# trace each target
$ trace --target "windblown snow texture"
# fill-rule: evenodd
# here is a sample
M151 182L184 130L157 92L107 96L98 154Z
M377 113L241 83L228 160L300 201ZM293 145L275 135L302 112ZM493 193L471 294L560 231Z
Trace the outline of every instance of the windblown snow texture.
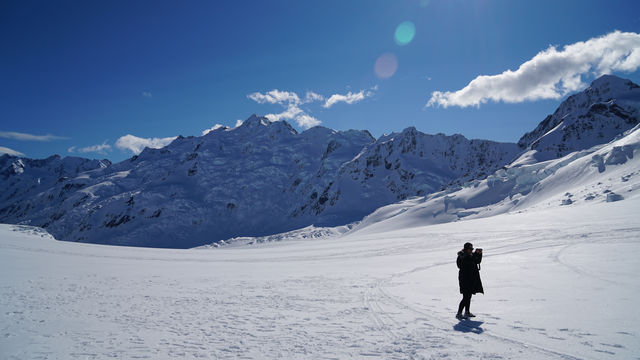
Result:
M231 238L265 236L314 225L327 226L345 225L361 219L379 207L417 196L427 196L415 201L443 201L445 212L431 217L440 222L476 214L473 207L483 207L497 200L515 202L534 190L536 183L566 163L545 163L610 141L638 123L639 101L637 84L611 76L606 76L594 81L590 88L567 99L556 112L516 144L467 139L460 135L426 135L412 128L375 139L366 131L337 131L317 126L299 134L285 122L274 122L254 115L237 128L220 128L200 137L179 137L163 149L146 149L139 155L114 165L104 162L54 157L42 160L30 160L5 155L0 158L0 180L6 191L0 199L0 222L25 224L44 227L58 239L94 243L160 247L191 247ZM485 194L476 193L462 204L460 195L440 196L464 188L467 183L487 187ZM83 164L61 171L57 162ZM623 162L624 149L613 157Z

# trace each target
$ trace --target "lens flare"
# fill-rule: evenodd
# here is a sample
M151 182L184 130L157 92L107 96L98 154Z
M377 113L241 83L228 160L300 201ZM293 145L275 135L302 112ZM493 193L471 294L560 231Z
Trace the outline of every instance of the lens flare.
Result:
M410 21L406 21L398 25L395 32L395 42L399 45L403 46L409 44L413 39L415 35L415 25Z
M374 71L376 76L381 79L387 79L393 76L398 68L398 63L397 58L394 54L390 53L386 53L377 58L374 67Z

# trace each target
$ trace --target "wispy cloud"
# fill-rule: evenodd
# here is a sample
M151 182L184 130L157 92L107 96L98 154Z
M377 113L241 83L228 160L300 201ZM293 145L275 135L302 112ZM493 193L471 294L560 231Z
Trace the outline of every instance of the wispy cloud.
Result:
M302 116L307 114L299 107L304 103L309 102L308 100L302 101L298 95L294 92L284 91L274 89L263 94L258 92L251 93L246 97L260 104L268 103L271 104L278 104L286 108L283 112L275 114L269 114L265 115L270 121L293 120L300 126L307 129L308 122ZM308 99L313 99L318 95L314 93L308 94Z
M305 115L304 111L299 107L295 104L289 104L286 110L280 113L276 114L269 114L265 115L268 119L272 121L291 120L295 120L300 126L305 127L298 121L298 117Z
M115 147L122 150L126 150L130 151L135 154L139 154L145 147L154 148L161 148L167 145L177 138L176 137L158 138L143 138L139 137L129 134L121 137L115 142Z
M449 92L434 91L426 106L460 106L458 107L478 106L489 101L513 103L546 99L558 99L571 92L583 89L588 85L582 82L582 75L597 76L615 71L632 72L640 67L640 33L615 31L603 36L564 46L561 50L551 46L524 63L515 71L507 70L501 74L488 76L478 76L465 87L457 91Z
M150 92L148 91L144 91L141 93L143 97L148 98L152 98L153 96L154 95Z
M368 90L362 90L356 93L349 91L346 95L338 94L333 94L328 98L323 106L325 108L329 108L335 104L339 102L344 102L348 104L351 104L359 102L365 99L365 98L373 96L376 90L377 90L377 86L375 86Z
M299 125L304 128L309 128L321 124L321 121L320 121L316 118L307 114L302 114L298 116L297 115L296 120Z
M5 147L0 146L0 155L7 154L9 155L21 157L25 156L26 155L18 151Z
M353 104L373 95L377 88L376 86L370 89L360 91L356 93L350 92L344 95L336 94L327 97L312 91L307 91L303 99L296 92L283 91L275 89L264 93L255 92L247 95L248 98L261 104L279 104L285 109L279 113L273 113L265 115L270 121L292 120L296 122L299 127L306 128L312 127L321 124L320 120L310 115L308 109L303 109L303 105L318 102L324 102L323 108L328 108L339 102L344 102L348 104Z
M67 151L70 153L96 153L106 155L108 151L112 149L111 145L105 143L84 147L79 148L75 146L70 147Z
M43 141L43 142L55 140L59 140L68 139L65 137L57 136L48 134L46 135L35 135L26 133L14 132L0 131L0 138L4 138L16 140L29 141Z
M305 102L309 102L322 101L324 100L324 96L316 93L312 91L307 91L306 95L305 96Z
M300 103L300 99L296 93L274 89L264 94L257 92L248 95L248 98L257 102L261 104L265 103L276 104L276 103L280 104L293 103L298 104Z

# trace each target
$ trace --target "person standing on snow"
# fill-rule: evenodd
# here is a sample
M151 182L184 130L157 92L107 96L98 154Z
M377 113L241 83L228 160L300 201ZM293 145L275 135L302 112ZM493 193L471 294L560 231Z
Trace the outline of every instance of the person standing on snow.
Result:
M482 284L479 273L480 267L480 263L482 259L482 249L477 249L473 252L473 245L470 243L465 243L463 250L458 252L457 261L457 266L459 269L459 273L458 277L459 281L460 293L464 296L460 302L456 318L460 319L464 318L475 317L469 310L472 295L478 293L484 293ZM462 312L463 308L466 310L463 316Z

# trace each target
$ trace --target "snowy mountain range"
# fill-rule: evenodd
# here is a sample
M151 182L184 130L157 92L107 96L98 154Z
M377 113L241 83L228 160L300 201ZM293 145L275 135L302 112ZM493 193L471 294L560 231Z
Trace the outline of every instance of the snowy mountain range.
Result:
M612 76L603 76L593 82L589 88L568 98L534 130L524 135L517 144L467 139L460 135L428 135L411 128L375 139L366 131L339 131L318 127L299 133L285 122L274 122L254 115L236 128L219 128L199 137L179 137L163 149L146 149L140 154L120 163L55 156L40 161L4 155L0 158L0 182L5 190L0 196L0 222L41 226L61 240L109 244L162 247L191 247L240 236L264 236L306 227L344 225L366 217L360 227L397 216L406 216L407 224L445 222L509 211L557 197L562 185L578 179L602 178L599 185L585 182L585 194L563 194L559 202L565 204L601 197L612 201L624 197L610 189L610 167L621 171L620 179L634 175L629 166L638 168L633 156L639 137L640 88L632 82Z

